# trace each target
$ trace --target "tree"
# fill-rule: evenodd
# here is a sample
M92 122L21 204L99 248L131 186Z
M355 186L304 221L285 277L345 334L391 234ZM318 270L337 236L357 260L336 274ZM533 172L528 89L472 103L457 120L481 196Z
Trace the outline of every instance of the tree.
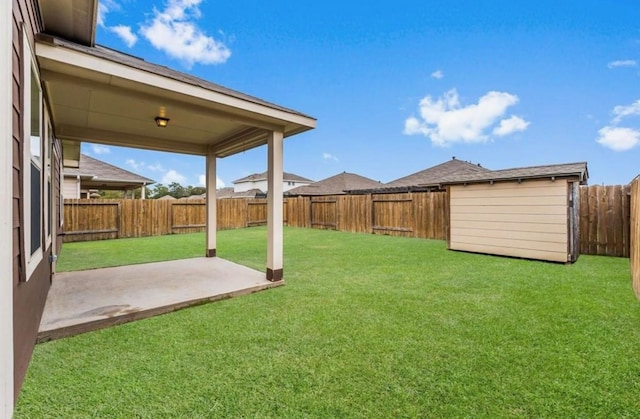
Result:
M152 199L157 199L167 195L169 195L169 188L166 186L162 184L159 183L154 185L153 186L148 196Z
M177 199L187 196L188 196L185 187L176 182L173 182L168 186L169 194L170 195Z

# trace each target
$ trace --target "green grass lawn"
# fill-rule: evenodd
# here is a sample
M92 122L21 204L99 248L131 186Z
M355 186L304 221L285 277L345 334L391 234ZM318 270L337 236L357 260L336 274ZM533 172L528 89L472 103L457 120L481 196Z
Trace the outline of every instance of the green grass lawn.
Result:
M193 308L37 346L17 408L16 418L133 417L365 417L636 417L640 411L640 305L632 293L628 259L583 256L572 266L446 251L444 242L305 229L285 229L285 287ZM204 235L188 235L67 245L61 255L61 267L87 268L89 256L101 263L115 254L114 261L139 261L165 247L170 257L200 256L204 247ZM263 271L266 258L266 232L264 228L218 232L218 255ZM107 256L93 254L104 247Z

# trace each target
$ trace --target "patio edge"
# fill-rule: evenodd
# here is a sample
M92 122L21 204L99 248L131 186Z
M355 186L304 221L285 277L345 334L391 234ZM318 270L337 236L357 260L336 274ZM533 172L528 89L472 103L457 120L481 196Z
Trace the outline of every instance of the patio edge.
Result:
M92 321L85 323L49 330L39 332L36 340L36 344L43 343L102 329L173 312L183 309L214 302L251 294L261 291L285 285L285 281L281 280L274 282L264 284L207 297L200 298L134 312L121 315Z

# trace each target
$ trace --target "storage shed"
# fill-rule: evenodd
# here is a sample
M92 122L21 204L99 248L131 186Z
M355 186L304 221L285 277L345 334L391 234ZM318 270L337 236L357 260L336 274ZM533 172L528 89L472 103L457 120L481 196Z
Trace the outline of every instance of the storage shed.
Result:
M575 163L508 169L472 174L443 182L449 191L450 209L450 225L448 239L448 249L566 263L575 262L579 255L579 185L586 183L588 176L587 163Z

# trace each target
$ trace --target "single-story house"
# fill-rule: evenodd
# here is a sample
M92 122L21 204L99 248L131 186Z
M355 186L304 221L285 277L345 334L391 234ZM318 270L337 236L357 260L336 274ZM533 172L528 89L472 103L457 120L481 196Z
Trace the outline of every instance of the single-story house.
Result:
M266 193L261 190L257 188L241 191L236 192L233 187L226 187L218 190L217 195L217 199L242 198L248 198L253 199L262 198L266 198Z
M262 145L267 145L267 167L266 182L271 192L268 197L266 278L275 282L283 278L283 139L316 128L316 119L300 112L95 44L98 0L50 1L15 0L2 2L0 13L0 129L4 139L0 151L0 237L6 245L0 247L0 270L7 273L0 280L0 417L10 419L30 360L48 292L54 277L57 256L61 247L63 166L77 166L80 158L80 143L84 141L95 143L205 156L207 193L206 256L216 257L216 160Z
M233 181L234 186L233 188L236 193L249 191L253 189L257 189L264 193L267 193L269 189L267 181L267 172L256 173ZM285 192L296 187L312 183L314 181L292 173L283 172L283 183L282 188Z
M489 172L489 170L477 164L457 159L454 157L450 160L442 163L392 181L385 184L370 188L353 188L347 192L354 194L385 193L395 193L429 191L434 191L441 190L441 184L443 180L458 176L462 176L470 174L483 173Z
M346 194L346 191L352 190L373 189L381 186L380 182L363 176L351 173L344 172L310 184L297 187L285 192L285 196L310 196L337 195Z
M587 162L527 167L474 173L463 176L454 176L442 181L442 186L448 189L450 204L450 224L448 242L449 249L566 263L575 262L579 255L579 216L580 212L579 185L586 184L588 177Z
M155 181L118 167L81 153L78 167L63 167L63 183L62 194L64 199L74 199L89 198L91 193L100 190L113 190L128 191L141 188L141 199L145 199L145 187L154 183Z

